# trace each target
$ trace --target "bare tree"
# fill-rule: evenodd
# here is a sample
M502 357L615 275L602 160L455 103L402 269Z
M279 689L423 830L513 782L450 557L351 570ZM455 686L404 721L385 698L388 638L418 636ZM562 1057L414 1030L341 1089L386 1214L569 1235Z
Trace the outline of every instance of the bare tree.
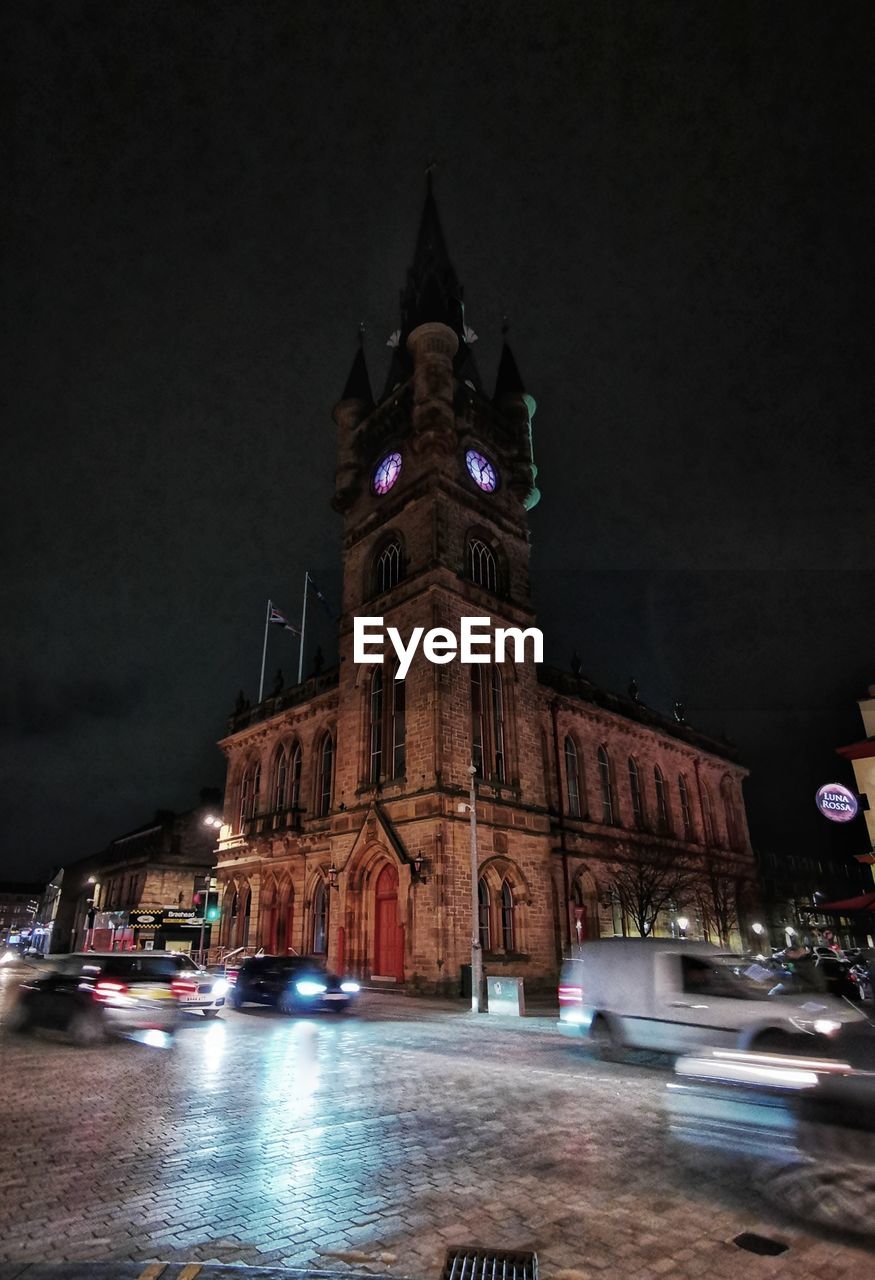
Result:
M694 892L700 871L698 863L685 853L673 847L649 844L640 847L631 845L624 850L624 859L614 867L612 890L623 912L633 923L641 937L651 936L658 915Z
M739 907L749 889L748 881L749 869L730 855L722 855L710 850L706 857L702 876L696 888L696 897L707 937L715 934L721 946L729 945L731 933L739 926Z

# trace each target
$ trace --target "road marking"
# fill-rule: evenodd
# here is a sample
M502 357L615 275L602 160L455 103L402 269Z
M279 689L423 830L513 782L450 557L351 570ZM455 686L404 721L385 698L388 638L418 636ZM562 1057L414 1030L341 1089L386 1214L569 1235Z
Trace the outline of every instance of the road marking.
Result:
M162 1262L149 1263L138 1276L136 1280L158 1280L169 1264Z

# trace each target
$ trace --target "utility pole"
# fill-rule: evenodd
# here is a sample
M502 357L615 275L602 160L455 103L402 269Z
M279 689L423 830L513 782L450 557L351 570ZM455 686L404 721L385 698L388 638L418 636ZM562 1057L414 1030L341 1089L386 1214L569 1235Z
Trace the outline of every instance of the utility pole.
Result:
M211 871L205 875L205 888L200 931L199 951L200 959L200 963L204 965L204 953L205 931L212 877Z
M472 992L472 1011L476 1013L483 1012L481 992L483 976L482 951L480 944L479 913L479 866L477 840L476 807L476 769L473 762L469 767L470 788L469 798L471 874L472 896L472 953L471 970Z

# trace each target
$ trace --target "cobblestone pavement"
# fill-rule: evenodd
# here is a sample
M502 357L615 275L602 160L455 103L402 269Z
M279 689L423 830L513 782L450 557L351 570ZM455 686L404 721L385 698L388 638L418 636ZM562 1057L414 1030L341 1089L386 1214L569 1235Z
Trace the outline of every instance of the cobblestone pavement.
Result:
M691 1175L679 1167L664 1136L665 1068L594 1062L546 1017L510 1023L402 996L366 995L358 1017L291 1020L267 1010L229 1012L216 1022L192 1019L168 1051L128 1042L81 1051L49 1036L0 1038L4 1135L0 1185L0 1262L106 1259L234 1262L372 1271L436 1278L447 1246L459 1244L537 1250L544 1279L722 1277L868 1280L875 1272L875 1258L867 1246L809 1229L758 1201L746 1173ZM731 1240L746 1230L788 1243L780 1257L759 1257L739 1250Z

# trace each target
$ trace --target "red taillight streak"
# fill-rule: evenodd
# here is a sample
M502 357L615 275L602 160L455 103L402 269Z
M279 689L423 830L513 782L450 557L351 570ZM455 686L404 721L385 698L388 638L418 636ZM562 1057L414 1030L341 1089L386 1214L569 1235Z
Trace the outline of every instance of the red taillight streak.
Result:
M573 1002L578 1003L582 1003L583 995L583 991L582 987L570 986L560 986L558 990L558 998L560 1003Z
M118 982L104 980L96 983L94 990L94 997L99 1001L107 1001L127 993L128 989L126 984Z
M233 985L236 984L238 974L237 970L231 969L233 970L227 970L225 974L225 978L229 985Z
M172 980L171 987L173 992L177 997L197 994L198 988L197 982L189 979L176 978Z

